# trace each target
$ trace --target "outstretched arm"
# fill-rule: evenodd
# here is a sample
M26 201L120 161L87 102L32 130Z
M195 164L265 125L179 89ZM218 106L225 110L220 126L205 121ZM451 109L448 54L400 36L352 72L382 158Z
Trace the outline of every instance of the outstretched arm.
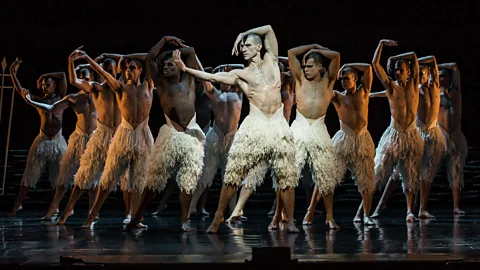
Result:
M363 73L362 78L361 86L367 91L370 92L372 83L373 82L372 69L371 65L366 63L347 63L349 64L345 64L339 69L337 78L340 78L340 75L342 71L346 68L352 68L357 70Z
M78 49L74 51L74 55L73 60L81 59L85 59L91 65L92 69L105 79L105 80L109 85L113 91L118 91L121 89L121 85L119 81L106 71L97 63L89 56L84 52L86 51L78 50Z
M323 47L317 44L312 44L308 45L305 45L293 48L289 50L288 51L288 63L292 74L298 81L301 77L302 73L302 67L300 62L298 59L298 57L304 54L312 49L319 49L323 48Z
M387 90L383 90L385 91L376 92L372 93L372 91L369 95L369 98L382 97L387 97Z
M318 52L319 53L325 57L331 60L331 61L328 68L328 77L330 81L334 81L336 80L336 76L340 67L340 53L339 53L335 51L324 48L318 49L314 48L316 49L311 49L307 54L314 52Z
M239 78L237 74L237 70L233 70L229 72L219 72L214 74L190 68L185 65L180 56L181 54L179 50L175 50L173 54L173 58L176 64L182 71L187 73L195 77L200 79L205 80L212 82L225 84L230 85L236 85Z
M375 72L382 83L387 89L390 89L390 79L381 65L380 62L383 45L392 46L397 46L397 42L392 40L382 39L379 43L372 60L372 65Z
M217 70L224 69L243 69L244 67L244 65L242 64L224 64L220 65L214 68L212 73L216 73L219 71Z
M267 54L271 56L275 62L278 58L278 42L275 33L270 25L266 25L260 27L254 28L247 31L239 34L235 42L234 47L232 51L232 55L235 53L238 57L238 46L244 37L250 34L256 34L264 37L264 46Z

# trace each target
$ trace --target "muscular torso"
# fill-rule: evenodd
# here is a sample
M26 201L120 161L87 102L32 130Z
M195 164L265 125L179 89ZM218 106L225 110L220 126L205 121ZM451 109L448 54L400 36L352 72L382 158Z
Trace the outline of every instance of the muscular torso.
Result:
M86 94L82 91L81 92L73 95L69 95L69 103L72 108L75 112L77 117L77 121L76 125L87 134L91 134L96 128L96 121L97 115L95 106L93 100L90 95Z
M434 121L438 118L439 111L440 107L440 93L439 89L437 85L434 84L430 87L426 86L422 86L420 89L418 107L417 118L422 122L428 127Z
M407 82L406 87L399 86L395 81L391 81L390 85L391 89L387 89L387 95L389 102L391 114L395 121L399 124L404 128L405 128L415 120L417 113L419 98L419 91L417 86L415 84L413 79Z
M195 101L195 109L197 122L199 126L203 129L208 125L210 124L211 120L211 114L212 110L210 102L210 100L206 94L204 93L200 93L202 94L197 94Z
M327 75L319 81L309 81L303 75L301 80L296 82L295 90L296 94L296 105L297 111L301 113L305 117L309 119L317 119L325 115L329 105L333 97L333 83L329 82Z
M229 133L228 132L237 128L240 118L242 107L242 101L243 97L242 93L232 92L225 92L215 91L214 95L216 95L215 99L212 100L212 108L215 118L215 123L221 130L225 134Z
M446 130L450 133L454 132L457 129L461 128L461 119L462 103L462 99L460 91L456 90L448 92L441 88L440 101L440 107L438 117L438 123Z
M157 85L158 93L161 105L164 112L174 123L172 123L177 130L184 131L195 114L195 87L193 78L189 78L189 75L183 73L183 77L179 83L173 83L162 77L158 79L159 83Z
M41 124L40 128L50 139L54 137L62 128L63 122L63 116L64 108L54 108L51 112L41 109L37 108L37 110L41 119ZM48 98L39 98L35 97L34 100L45 104L52 104L60 100L61 98L57 96L50 99Z
M363 87L361 87L354 92L356 93L350 93L346 91L342 93L336 91L336 98L332 100L337 112L339 119L345 124L349 127L354 130L358 130L368 124L368 116L369 94Z
M287 74L283 75L282 74L281 94L282 102L284 105L284 116L288 123L290 120L291 112L294 102L294 98L295 80L291 75Z
M150 110L152 103L152 91L150 91L147 84L145 83L138 86L123 84L122 82L122 88L117 93L117 102L118 102L122 118L126 120L135 128L149 117Z
M115 93L111 89L107 83L104 83L98 86L102 88L101 91L93 91L92 96L97 112L97 116L99 121L103 124L108 126L114 129L120 124L121 120L121 116L119 107L116 98Z

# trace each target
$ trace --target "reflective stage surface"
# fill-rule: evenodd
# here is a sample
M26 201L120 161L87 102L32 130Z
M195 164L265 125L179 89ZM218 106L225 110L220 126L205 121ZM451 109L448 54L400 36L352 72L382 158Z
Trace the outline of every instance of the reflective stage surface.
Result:
M25 210L13 218L2 215L0 222L1 237L0 242L1 252L0 263L15 264L58 263L61 256L70 256L94 263L205 263L209 262L224 263L244 263L246 259L252 259L252 247L290 247L292 259L298 259L298 263L315 262L356 262L396 260L400 261L417 260L450 260L479 261L480 247L480 211L472 208L465 208L467 215L454 218L450 210L431 207L431 213L436 214L436 219L408 224L404 221L405 213L403 208L391 206L377 221L375 226L368 227L352 222L354 209L336 209L336 220L342 229L336 231L330 230L324 225L324 214L316 214L313 227L302 227L301 222L304 212L297 211L296 220L301 232L297 234L289 234L283 231L269 232L267 227L271 219L266 215L267 209L250 210L248 222L228 226L222 223L218 235L205 234L205 231L211 221L210 217L193 216L191 220L192 232L186 233L179 232L179 214L176 209L170 209L161 217L155 218L148 214L144 223L149 225L149 229L130 232L122 232L122 223L125 214L119 209L102 209L101 215L93 230L84 230L80 228L86 216L86 210L79 209L67 222L67 226L57 226L52 222L40 222L43 211Z

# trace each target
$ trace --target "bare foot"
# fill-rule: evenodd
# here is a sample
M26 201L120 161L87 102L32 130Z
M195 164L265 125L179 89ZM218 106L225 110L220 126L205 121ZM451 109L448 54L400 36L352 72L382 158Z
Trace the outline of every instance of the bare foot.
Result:
M242 221L243 211L244 210L240 210L238 211L233 211L233 212L229 218L227 219L226 223L230 224L232 223L236 223L238 221Z
M372 226L377 224L369 217L364 217L363 221L365 225L370 225Z
M10 214L10 216L15 216L17 212L22 210L23 209L23 205L19 205L21 206L14 206Z
M271 209L268 213L267 216L272 217L275 215L275 208Z
M125 224L126 224L130 223L131 219L131 215L127 215L125 219L124 219L122 223Z
M302 223L302 225L312 226L310 225L312 225L313 215L315 214L310 211L307 211L307 212Z
M218 228L220 225L220 224L224 222L224 217L222 216L215 216L207 230L206 233L216 233L218 232Z
M435 218L435 216L431 214L427 211L420 211L418 215L419 218L424 219L431 219Z
M340 229L340 228L336 223L333 217L332 218L328 218L327 216L325 223L325 224L329 226L330 229Z
M357 217L356 215L353 221L356 223L361 223L363 220L361 215L357 215Z
M275 216L272 219L272 220L269 226L268 225L268 229L269 231L274 230L279 230L279 226L280 218L279 218Z
M202 209L201 214L201 215L208 216L211 214L204 209Z
M189 222L185 222L181 224L181 231L184 232L190 232L191 230L191 228L189 224L187 223Z
M65 219L63 216L61 217L56 221L56 225L65 225L66 221L66 217Z
M160 207L160 206L158 207L156 212L152 213L153 216L161 216L163 212L167 207L167 205L163 206L165 207ZM196 212L196 209L195 212L192 213L192 214Z
M142 223L144 219L143 217L137 218L134 217L134 218L130 220L130 222L125 225L123 229L125 231L129 231L133 229L141 229L148 228L148 226Z
M454 215L463 215L466 213L464 211L458 208L454 208L454 212L453 210Z
M287 232L290 233L299 233L300 231L295 225L293 222L292 224L288 224L287 227Z
M417 221L417 218L413 215L415 214L409 213L407 213L406 221L410 223L413 222Z
M373 218L378 218L380 215L380 211L381 213L384 209L385 208L381 206L377 206L377 207L374 212L370 217Z

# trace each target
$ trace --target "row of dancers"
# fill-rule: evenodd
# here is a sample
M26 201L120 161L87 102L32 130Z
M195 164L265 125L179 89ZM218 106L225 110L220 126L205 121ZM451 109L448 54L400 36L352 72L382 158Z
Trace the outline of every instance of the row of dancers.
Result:
M74 185L67 205L56 224L64 224L84 190L89 190L89 213L83 228L93 228L106 197L119 186L124 195L127 214L124 224L127 230L147 227L142 222L145 209L156 194L166 188L171 191L177 183L180 190L181 216L180 220L181 230L190 231L189 218L198 209L205 212L204 203L215 175L220 169L223 183L217 210L207 232L216 233L224 218L224 211L230 205L230 223L243 218L243 209L247 200L263 182L266 174L270 168L276 194L269 230L279 229L280 222L284 221L289 232L298 232L294 219L295 190L301 178L310 202L303 224L311 226L316 204L322 197L326 210L326 223L331 229L338 228L333 216L333 195L335 187L341 183L347 168L351 172L363 200L353 221L373 225L371 218L379 216L392 190L401 183L406 197L408 223L416 220L413 207L415 195L420 192L419 218L434 218L426 209L431 184L442 164L446 163L449 181L453 194L454 214L462 214L459 205L467 147L466 140L461 130L461 107L460 74L456 63L437 64L435 56L417 57L414 51L390 57L385 70L380 63L383 46L398 46L396 40L380 40L371 63L348 63L341 66L340 53L317 44L305 45L288 50L288 57L279 57L277 39L271 26L266 25L240 33L235 41L232 54L242 54L247 66L223 64L208 72L204 69L194 49L177 37L165 36L147 52L125 55L105 53L93 60L80 46L68 56L68 81L81 91L66 95L67 80L64 72L42 74L37 81L37 87L43 91L44 97L37 97L21 86L16 74L22 60L15 61L10 69L14 86L26 101L37 109L41 119L40 132L30 148L20 190L11 215L22 209L22 203L29 189L35 185L44 167L48 167L51 184L56 190L52 203L43 219L48 220L59 214L58 206L68 189ZM382 136L376 148L368 130L368 104L371 97L387 97L390 105L391 123ZM156 92L159 98L166 122L160 129L155 142L148 124L152 100ZM62 134L62 114L70 106L77 115L76 129L70 136L67 144ZM334 103L340 122L340 130L331 139L324 122L329 103ZM376 189L382 189L389 182L374 213L370 215L373 195ZM371 92L373 77L372 67L386 91ZM249 113L239 125L244 94L249 101ZM344 91L333 90L336 80L341 82ZM296 117L290 126L290 113L295 104ZM84 60L88 63L75 66L77 60ZM166 43L178 49L165 50ZM162 201L158 213L167 205ZM241 191L237 202L236 196L239 186ZM210 118L211 111L214 117L213 124Z

